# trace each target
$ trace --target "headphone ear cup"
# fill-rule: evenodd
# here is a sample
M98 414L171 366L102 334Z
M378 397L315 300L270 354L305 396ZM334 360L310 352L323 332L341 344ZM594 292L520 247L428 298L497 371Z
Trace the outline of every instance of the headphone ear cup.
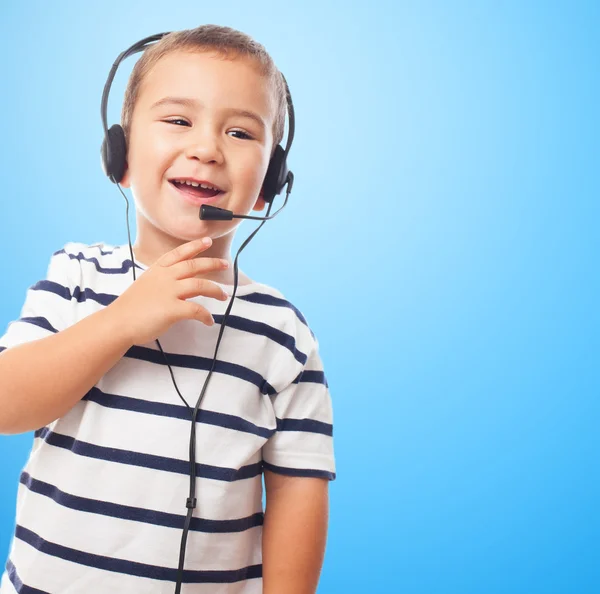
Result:
M276 195L280 193L286 182L288 174L288 170L285 156L285 152L281 145L277 145L268 167L263 184L263 195L265 202L271 203Z
M115 183L120 182L124 176L126 161L126 144L124 130L119 124L115 124L108 129L108 144L105 136L101 148L101 160L104 173Z

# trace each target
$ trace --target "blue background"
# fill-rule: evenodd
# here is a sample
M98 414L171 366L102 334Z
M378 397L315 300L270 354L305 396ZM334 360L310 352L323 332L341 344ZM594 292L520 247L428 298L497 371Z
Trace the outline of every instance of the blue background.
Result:
M106 77L117 55L137 40L155 33L214 23L240 28L264 44L288 79L296 107L297 131L289 162L297 178L286 210L264 226L240 257L240 266L249 276L279 288L303 312L317 335L333 400L338 479L332 484L329 540L319 593L401 592L405 594L585 593L600 592L599 357L599 49L600 4L596 2L247 2L176 1L3 2L3 34L0 40L3 186L0 238L2 256L1 329L18 316L28 287L45 274L50 254L68 241L126 243L124 198L101 172L99 150L101 142L100 99ZM0 558L5 560L13 527L18 478L32 442L32 434L0 437ZM118 122L125 83L138 54L126 60L116 77L109 105L109 124ZM258 223L244 221L239 229L233 254Z

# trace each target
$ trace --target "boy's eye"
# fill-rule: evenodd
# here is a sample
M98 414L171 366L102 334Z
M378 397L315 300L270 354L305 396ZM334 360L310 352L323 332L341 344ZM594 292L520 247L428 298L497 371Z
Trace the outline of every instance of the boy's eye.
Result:
M231 130L231 133L234 133L242 135L240 138L245 139L250 139L251 141L252 137L249 134L242 130Z
M183 119L177 118L176 119L166 120L163 121L170 123L179 122L185 122L187 125L187 121Z

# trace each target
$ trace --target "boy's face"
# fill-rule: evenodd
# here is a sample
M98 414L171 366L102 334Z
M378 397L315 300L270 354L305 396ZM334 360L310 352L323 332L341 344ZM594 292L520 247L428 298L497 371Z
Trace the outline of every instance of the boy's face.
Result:
M166 55L158 61L142 81L132 116L126 170L121 186L132 188L138 211L138 233L155 234L186 241L206 235L216 238L227 234L238 225L240 218L229 221L204 221L199 219L199 207L185 200L169 179L189 177L210 182L225 191L209 204L246 215L251 209L261 210L265 203L259 195L268 165L273 141L272 132L274 105L270 89L264 78L247 58L226 59L211 53L177 51ZM193 106L174 103L153 104L167 97L193 99ZM235 112L241 110L255 113L257 120Z

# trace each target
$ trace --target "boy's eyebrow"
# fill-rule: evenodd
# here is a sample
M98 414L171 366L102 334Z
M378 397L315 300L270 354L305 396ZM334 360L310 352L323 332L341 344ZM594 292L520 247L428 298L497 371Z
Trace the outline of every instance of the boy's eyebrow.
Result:
M167 96L153 103L150 108L151 110L167 104L175 104L184 106L192 109L196 108L200 105L194 98L177 97ZM265 122L259 115L252 111L234 108L224 108L225 111L250 118L254 120L264 129L266 128Z

